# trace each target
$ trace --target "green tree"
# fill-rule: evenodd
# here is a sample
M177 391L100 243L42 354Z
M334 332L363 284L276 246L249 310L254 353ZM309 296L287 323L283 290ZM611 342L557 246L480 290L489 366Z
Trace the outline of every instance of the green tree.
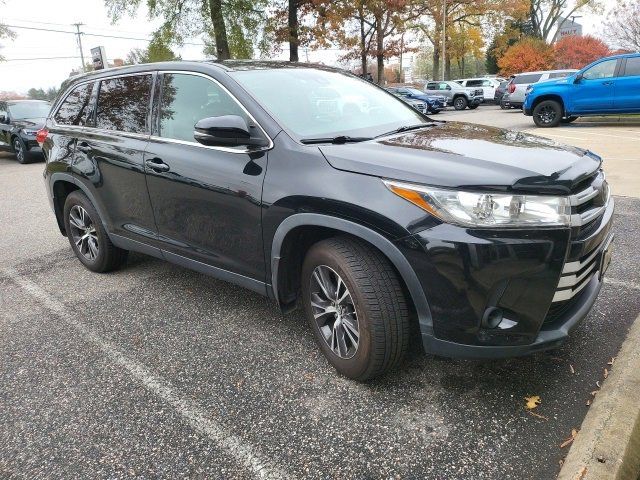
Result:
M180 59L162 39L155 37L146 49L134 48L127 55L125 61L126 64L131 64L152 63L166 61L178 60Z
M151 19L163 19L163 24L153 36L160 39L166 45L175 44L180 45L185 37L204 34L208 36L204 52L212 54L219 60L252 56L254 47L261 48L263 39L260 34L266 21L266 8L269 0L104 0L113 22L126 15L133 15L142 4L147 5Z

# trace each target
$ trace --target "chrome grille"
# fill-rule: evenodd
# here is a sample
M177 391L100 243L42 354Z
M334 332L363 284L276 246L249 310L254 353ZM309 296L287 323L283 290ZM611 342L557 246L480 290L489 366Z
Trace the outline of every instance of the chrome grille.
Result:
M610 191L604 174L601 170L592 179L590 185L569 197L572 211L571 222L573 239L582 238L587 234L594 231L598 226L596 222L604 213L610 201ZM593 278L599 271L600 255L602 248L602 243L577 260L568 262L564 264L561 276L552 302L565 302L570 300L587 286Z
M600 245L594 249L594 250L577 261L569 262L564 265L561 277L555 294L552 301L559 302L569 300L586 287L595 274L598 272L598 264L600 249Z

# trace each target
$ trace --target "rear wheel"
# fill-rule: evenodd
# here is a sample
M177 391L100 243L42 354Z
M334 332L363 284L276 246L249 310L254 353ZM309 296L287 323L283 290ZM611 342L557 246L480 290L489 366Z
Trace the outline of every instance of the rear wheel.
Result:
M81 191L74 191L68 195L64 207L64 215L65 229L71 246L78 259L88 269L95 272L107 272L118 268L125 263L128 252L113 245L104 228L101 220L95 208L86 196Z
M533 110L533 118L536 125L542 128L549 128L556 127L560 124L563 115L562 106L557 101L551 100L547 100L539 103Z
M453 104L455 110L463 110L467 107L468 103L467 99L463 96L459 96L454 99Z
M500 101L500 108L504 110L509 110L511 107L509 102L505 94Z
M399 363L406 352L409 341L409 313L399 278L389 261L379 252L361 241L345 237L336 237L319 242L310 249L304 261L302 272L302 287L305 312L317 342L328 361L342 374L352 379L363 381L380 375Z

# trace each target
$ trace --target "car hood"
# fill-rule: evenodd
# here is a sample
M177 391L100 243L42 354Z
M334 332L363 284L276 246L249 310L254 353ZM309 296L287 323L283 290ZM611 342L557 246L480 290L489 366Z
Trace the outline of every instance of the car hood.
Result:
M27 118L25 119L17 119L12 122L13 125L20 128L39 129L43 128L47 118Z
M597 171L601 165L601 158L588 151L559 144L550 140L520 132L456 122L437 122L423 129L356 144L330 145L319 147L328 162L336 169L386 178L444 187L545 193L562 195L570 193L580 183Z

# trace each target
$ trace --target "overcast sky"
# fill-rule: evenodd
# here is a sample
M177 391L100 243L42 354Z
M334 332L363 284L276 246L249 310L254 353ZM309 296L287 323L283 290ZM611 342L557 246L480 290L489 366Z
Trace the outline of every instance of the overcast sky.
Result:
M0 52L9 61L0 63L0 91L15 91L23 93L32 87L45 88L58 85L69 76L71 70L80 66L80 58L67 58L47 60L20 60L47 57L78 57L79 51L75 35L60 33L14 28L17 37L13 40L3 40ZM140 8L135 17L121 19L116 25L112 25L107 15L103 0L5 0L0 20L7 25L69 31L74 30L73 23L84 23L80 30L87 33L140 38L148 38L160 22L149 21L145 7ZM120 39L83 36L83 49L86 61L90 61L90 48L104 45L108 59L123 58L132 48L144 48L149 44L142 40ZM576 20L584 24L584 34L602 35L602 16L586 13L584 18ZM203 60L202 45L186 45L176 51L184 59ZM309 60L331 63L337 52L308 52ZM603 0L608 9L615 5L616 0ZM202 43L199 38L187 40L196 43ZM301 52L301 60L305 60L305 54Z

